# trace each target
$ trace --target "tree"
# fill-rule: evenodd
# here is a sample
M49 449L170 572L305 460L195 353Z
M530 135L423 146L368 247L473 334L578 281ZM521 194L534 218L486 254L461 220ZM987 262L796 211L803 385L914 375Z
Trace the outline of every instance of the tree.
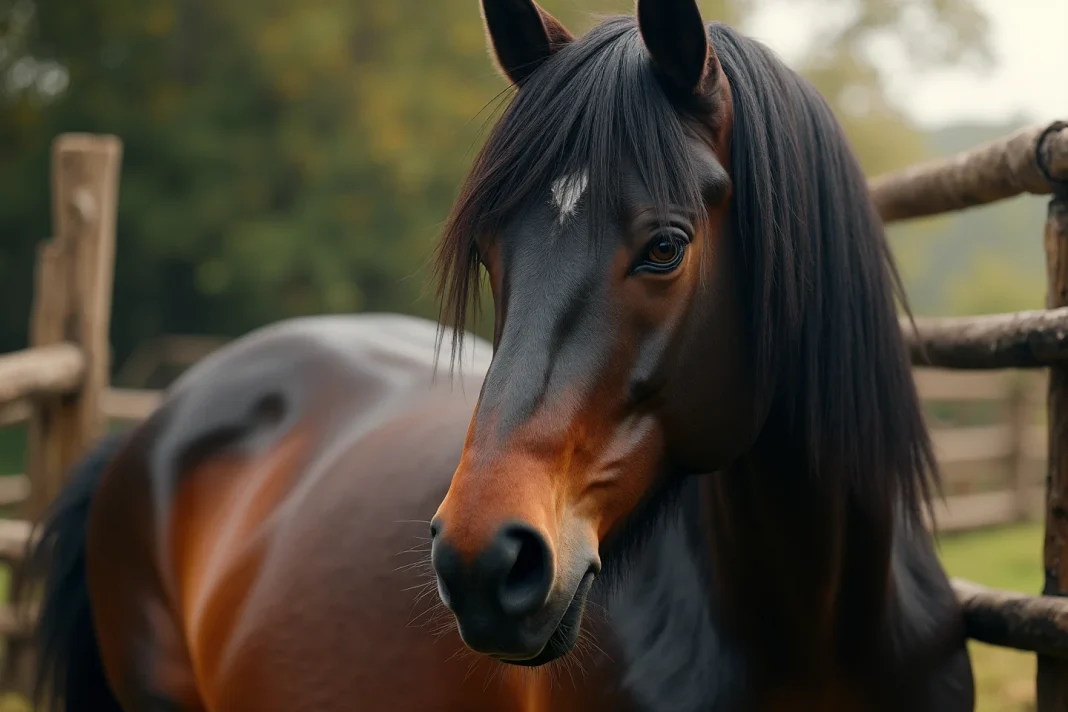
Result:
M137 341L166 331L231 335L285 316L321 312L385 310L435 315L427 264L434 238L485 128L508 99L508 88L487 57L484 34L474 0L459 2L327 0L78 0L0 0L0 233L4 242L0 255L0 349L19 348L25 341L33 246L48 234L48 152L51 139L62 130L114 132L125 141L113 331L117 364ZM881 93L878 73L861 49L877 37L894 37L912 47L931 44L911 39L910 11L929 17L925 38L945 36L944 51L915 54L925 64L949 63L982 48L982 21L968 0L863 0L855 17L822 35L801 64L841 115L869 171L917 158L923 150L916 134ZM573 0L545 0L545 6L579 33L602 12L632 12L632 2L591 2L579 10ZM742 23L762 4L756 0L710 0L700 3L706 18ZM845 0L818 0L819 9L845 8ZM861 112L855 99L861 89L869 99Z

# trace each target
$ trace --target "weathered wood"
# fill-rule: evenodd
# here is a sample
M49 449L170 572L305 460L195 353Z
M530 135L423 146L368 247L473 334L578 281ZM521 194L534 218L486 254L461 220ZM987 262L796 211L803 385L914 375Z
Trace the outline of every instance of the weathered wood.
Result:
M105 392L102 404L105 415L110 419L135 421L145 419L159 406L163 398L163 392L155 390L121 389L110 389Z
M65 395L73 392L81 386L86 372L86 362L81 350L73 344L61 343L50 346L38 347L0 355L0 403L8 403L30 398L52 395Z
M32 404L30 399L20 399L8 403L0 404L0 427L5 427L21 423L27 421L30 417L32 413Z
M69 405L69 399L52 398L40 400L31 414L27 428L26 467L32 482L30 495L20 512L25 519L35 520L43 511L62 486L65 466L76 457L73 447L74 438L71 434L77 427L76 413ZM67 318L69 310L68 252L61 243L53 241L39 245L35 279L35 292L30 327L31 343L40 347L63 342L67 335Z
M962 532L1010 524L1017 521L1019 504L1018 493L1011 490L1002 490L949 496L944 499L936 499L933 505L934 521L926 520L927 526L933 529L936 525L938 533ZM1032 520L1040 516L1044 510L1044 488L1032 486L1027 488L1025 504L1028 518Z
M85 377L78 391L67 398L42 401L30 420L28 435L27 470L33 486L22 516L35 520L63 487L68 470L103 431L105 423L100 404L108 382L110 318L118 176L122 145L114 137L64 133L53 142L52 201L55 238L39 248L31 331L31 344L41 346L67 341L78 344L85 358Z
M1068 660L1068 599L1050 596L1031 596L1020 593L993 589L961 579L952 579L951 583L964 611L967 636L973 639L997 646L1037 652L1063 660Z
M869 187L875 204L884 221L891 222L961 210L1013 197L1022 193L1049 194L1054 189L1036 162L1037 141L1050 124L1031 127L950 158L928 162L870 180ZM1055 179L1068 179L1068 126L1047 134L1043 142L1042 153L1045 165Z
M927 401L949 401L960 402L983 401L1000 401L1009 397L1012 389L1012 379L1009 373L1004 371L967 371L926 367L916 367L911 370L920 399Z
M9 561L19 561L23 559L27 543L32 535L33 529L29 521L12 519L13 520L0 520L0 560Z
M1046 458L1046 430L1040 426L1017 428L1010 421L1002 424L983 426L966 426L931 429L931 436L939 463L946 464L998 460L1004 461L1011 458L1042 459Z
M1012 313L965 317L920 317L915 319L915 331L905 317L900 320L913 365L960 369L1038 368L1060 363L1068 363L1068 307Z
M109 336L115 245L115 230L121 143L116 137L81 134L62 134L53 144L53 217L55 233L72 257L69 302L73 338L84 350L88 363L85 384L72 404L76 415L77 429L73 434L76 452L81 453L104 432L105 424L101 409L101 397L109 382L110 356Z
M8 506L22 503L28 499L30 493L31 487L29 479L24 474L0 476L0 506Z
M1048 462L1044 556L1044 594L1051 596L1068 596L1068 366L1056 365L1050 368L1048 399L1049 454ZM1047 306L1052 309L1068 306L1068 191L1059 191L1049 203L1044 239L1047 260L1048 280ZM1038 659L1037 690L1037 712L1063 712L1068 709L1068 662L1041 654Z

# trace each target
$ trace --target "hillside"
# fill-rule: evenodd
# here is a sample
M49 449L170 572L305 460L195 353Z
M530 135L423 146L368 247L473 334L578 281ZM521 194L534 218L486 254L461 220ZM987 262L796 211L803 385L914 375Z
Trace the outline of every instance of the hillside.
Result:
M890 233L900 259L914 310L920 314L972 314L1043 307L1045 274L1042 238L1046 199L1034 196L1021 197L947 217L924 220L908 226L894 227ZM1022 121L1009 124L960 124L929 132L926 140L933 155L949 156L1013 132L1030 122Z

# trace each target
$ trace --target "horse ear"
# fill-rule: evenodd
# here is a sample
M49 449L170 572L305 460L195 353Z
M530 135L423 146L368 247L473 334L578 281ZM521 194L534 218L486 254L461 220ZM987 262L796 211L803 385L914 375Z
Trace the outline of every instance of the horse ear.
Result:
M575 39L563 25L531 0L482 0L481 4L484 21L500 69L512 82L518 85L557 50Z
M715 79L720 69L718 59L709 42L707 31L695 0L638 0L637 13L640 32L657 70L677 89L687 94L699 93L710 81Z

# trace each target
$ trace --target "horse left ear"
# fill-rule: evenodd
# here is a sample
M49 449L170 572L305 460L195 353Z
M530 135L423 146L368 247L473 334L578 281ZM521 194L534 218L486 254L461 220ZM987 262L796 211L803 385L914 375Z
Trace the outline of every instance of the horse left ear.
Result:
M643 40L657 70L677 89L686 94L698 93L715 79L720 69L718 58L710 45L706 28L695 0L638 0L637 7L638 24Z
M486 28L501 71L517 86L524 80L559 48L573 41L573 37L563 25L531 0L482 0L481 5Z

